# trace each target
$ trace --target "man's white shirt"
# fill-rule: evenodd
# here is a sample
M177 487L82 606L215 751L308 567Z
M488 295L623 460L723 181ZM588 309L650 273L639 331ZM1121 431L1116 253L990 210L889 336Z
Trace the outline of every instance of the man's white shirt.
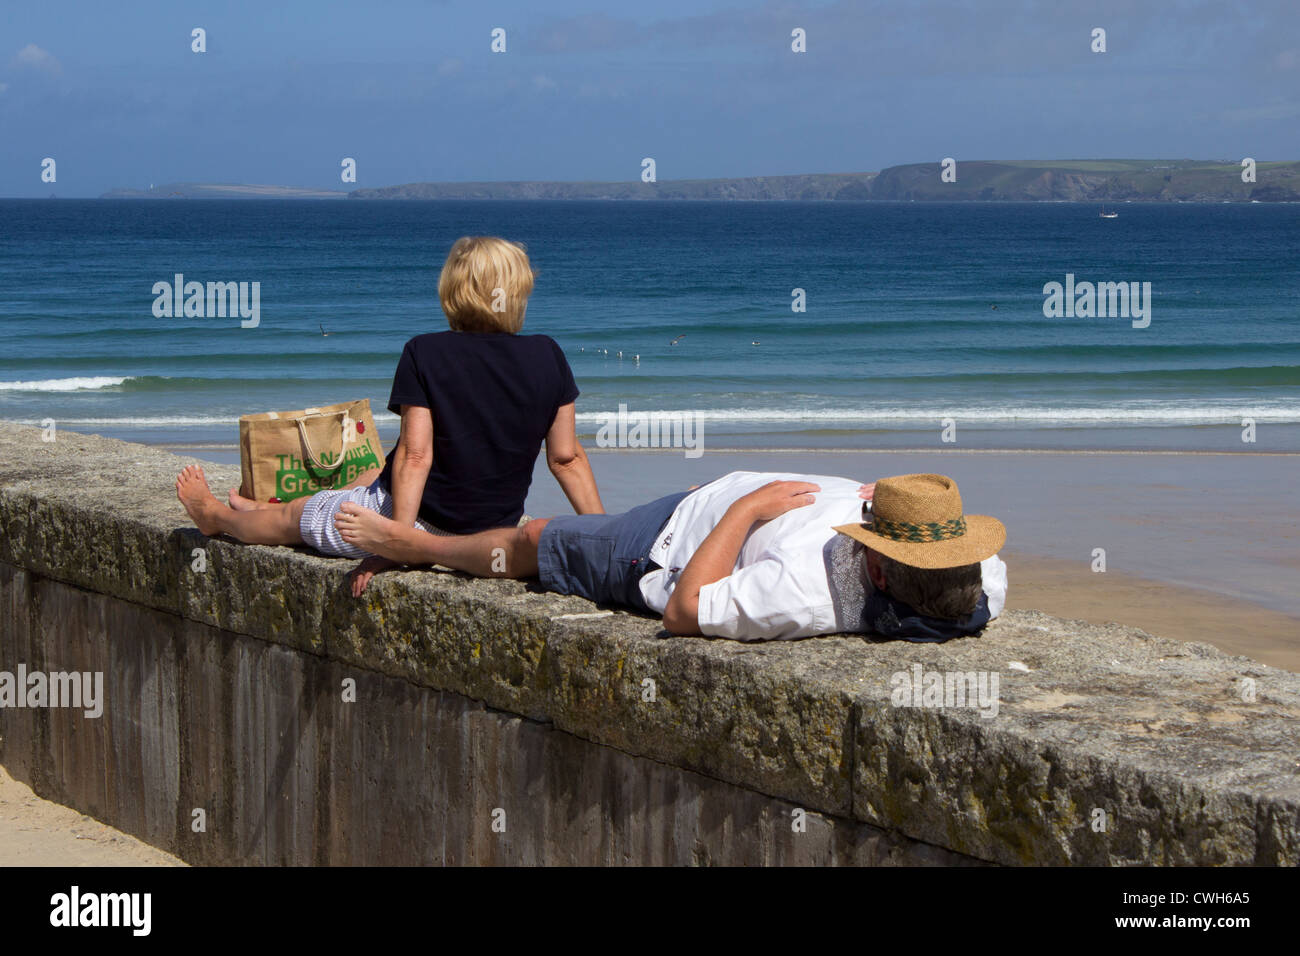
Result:
M735 500L773 481L802 481L820 485L813 504L793 509L750 530L730 575L700 589L698 623L702 634L742 640L794 638L839 632L823 555L826 545L837 535L832 526L860 522L863 502L857 493L862 483L838 477L779 473L732 472L696 490L678 505L648 555L660 567L644 576L639 584L647 605L661 615L686 565ZM1004 607L1007 583L1005 564L995 555L980 563L991 616L996 618Z

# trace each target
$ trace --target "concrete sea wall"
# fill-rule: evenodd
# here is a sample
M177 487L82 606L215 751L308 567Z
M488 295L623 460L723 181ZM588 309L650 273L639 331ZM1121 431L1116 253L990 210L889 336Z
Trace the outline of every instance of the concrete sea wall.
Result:
M194 863L719 863L1300 864L1300 675L1120 626L1063 621L1029 610L1011 610L980 637L934 646L839 637L760 644L666 637L657 622L511 583L429 571L382 574L359 602L344 590L350 562L205 538L192 527L170 491L182 459L156 449L61 431L47 444L36 429L0 424L0 672L102 672L102 717L71 708L0 706L0 762L41 795L73 806ZM995 706L898 706L901 687L961 673L998 681ZM209 467L215 490L237 484L237 468Z

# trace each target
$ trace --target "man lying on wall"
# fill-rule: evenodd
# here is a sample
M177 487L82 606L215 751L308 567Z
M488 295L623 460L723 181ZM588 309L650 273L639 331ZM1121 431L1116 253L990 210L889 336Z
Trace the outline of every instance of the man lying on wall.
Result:
M545 589L661 615L666 629L676 635L711 635L743 640L793 638L850 631L934 642L976 632L1002 611L1006 592L1006 565L995 555L1005 541L1005 527L994 517L965 514L956 482L944 475L916 474L885 478L868 485L837 477L733 472L690 491L673 494L619 515L579 515L533 520L522 525L462 536L439 536L399 524L363 507L346 502L334 519L342 539L363 550L403 564L444 566L482 577L539 578ZM354 576L353 593L359 596L370 575Z

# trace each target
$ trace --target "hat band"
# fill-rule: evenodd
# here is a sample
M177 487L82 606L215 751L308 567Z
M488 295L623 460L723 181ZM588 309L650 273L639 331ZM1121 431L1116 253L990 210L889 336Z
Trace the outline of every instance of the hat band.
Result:
M942 522L915 523L884 518L878 514L873 514L874 521L870 526L878 535L898 541L922 543L948 540L964 536L967 530L964 516Z

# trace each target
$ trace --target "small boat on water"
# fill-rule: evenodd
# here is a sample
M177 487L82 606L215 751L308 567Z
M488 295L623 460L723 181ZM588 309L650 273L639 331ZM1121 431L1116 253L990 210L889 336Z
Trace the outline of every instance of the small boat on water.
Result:
M1102 209L1099 218L1108 219L1118 218L1119 213L1115 211L1107 212L1103 203Z

